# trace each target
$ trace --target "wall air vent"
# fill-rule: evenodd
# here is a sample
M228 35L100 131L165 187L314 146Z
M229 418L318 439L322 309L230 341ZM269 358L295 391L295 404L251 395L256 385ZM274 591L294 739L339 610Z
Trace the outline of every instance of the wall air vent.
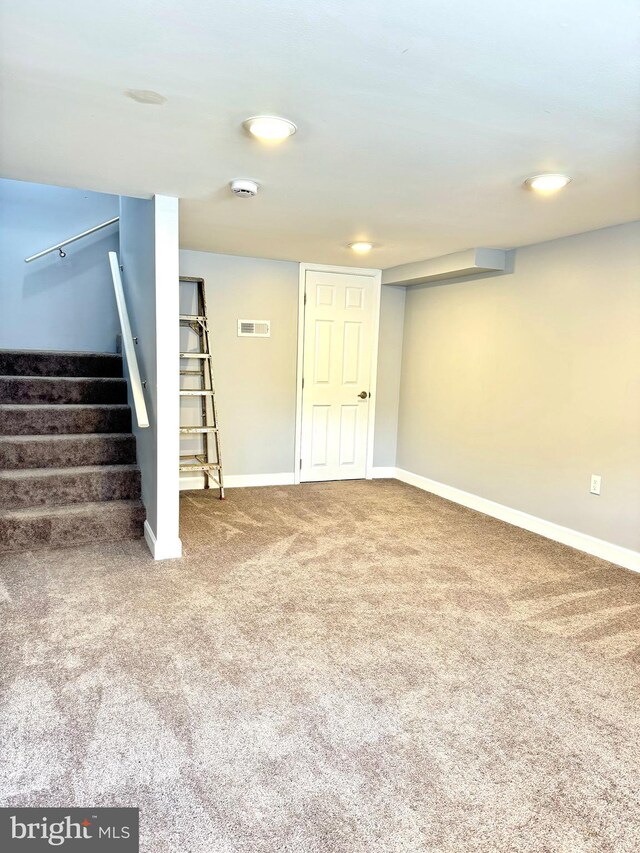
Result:
M238 336L259 337L270 337L270 320L242 320L238 319Z

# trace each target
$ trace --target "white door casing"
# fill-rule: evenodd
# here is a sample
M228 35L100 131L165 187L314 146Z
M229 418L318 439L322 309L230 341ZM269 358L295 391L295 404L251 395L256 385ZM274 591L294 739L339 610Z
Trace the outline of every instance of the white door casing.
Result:
M362 478L371 477L372 462L381 272L375 270L300 264L300 302L298 340L298 396L296 442L296 482Z

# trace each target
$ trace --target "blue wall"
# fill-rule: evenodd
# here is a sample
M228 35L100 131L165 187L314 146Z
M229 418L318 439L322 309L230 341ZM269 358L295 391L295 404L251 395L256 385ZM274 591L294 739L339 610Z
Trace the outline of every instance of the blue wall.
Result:
M26 265L23 258L119 214L119 200L117 196L9 180L0 180L0 348L94 351L114 351L119 328L107 255L108 251L118 250L118 227L114 225L67 247L67 258L61 259L56 252Z

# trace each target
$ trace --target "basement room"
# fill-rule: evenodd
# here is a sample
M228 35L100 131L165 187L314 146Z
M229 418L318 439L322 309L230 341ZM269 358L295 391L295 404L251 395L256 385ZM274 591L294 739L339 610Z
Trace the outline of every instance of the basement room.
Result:
M1 0L0 13L0 847L3 853L57 849L160 853L638 853L640 841L640 83L638 4L630 0L402 1L84 2Z

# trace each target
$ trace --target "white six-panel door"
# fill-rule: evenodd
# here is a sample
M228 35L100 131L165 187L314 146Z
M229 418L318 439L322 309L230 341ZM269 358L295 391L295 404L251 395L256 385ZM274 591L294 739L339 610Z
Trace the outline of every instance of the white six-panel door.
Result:
M372 383L372 350L379 307L379 283L375 276L361 274L308 269L304 272L306 302L304 307L303 374L300 452L300 481L313 481L362 478L366 477Z

